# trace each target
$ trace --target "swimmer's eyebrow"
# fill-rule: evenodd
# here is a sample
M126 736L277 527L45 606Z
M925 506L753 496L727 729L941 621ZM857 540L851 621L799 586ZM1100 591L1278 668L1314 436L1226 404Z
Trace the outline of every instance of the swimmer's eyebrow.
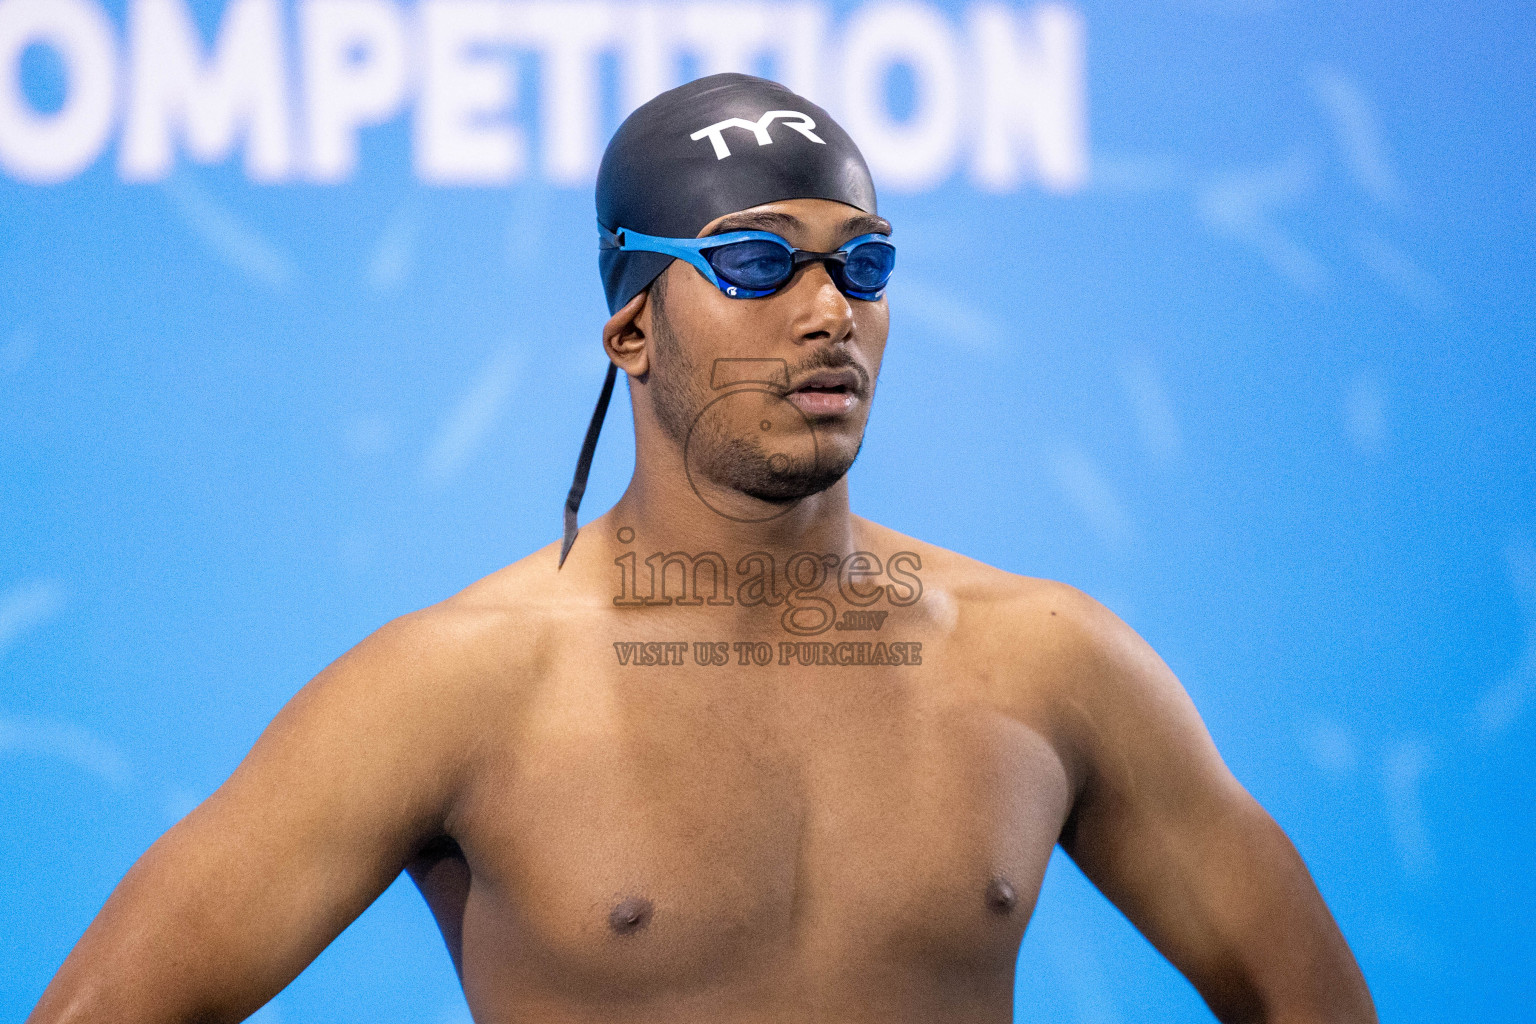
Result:
M752 211L728 216L719 223L711 234L719 234L743 230L763 230L781 233L803 227L803 222L794 216L776 211ZM849 218L842 225L841 233L849 237L872 233L890 234L892 230L888 220L869 214L860 214Z
M861 214L851 217L845 221L843 227L843 232L851 236L875 233L889 235L893 232L890 223L883 218L869 214Z
M775 211L756 211L730 215L722 220L710 234L719 234L743 230L763 230L781 233L786 229L790 230L804 226L799 219L790 215Z

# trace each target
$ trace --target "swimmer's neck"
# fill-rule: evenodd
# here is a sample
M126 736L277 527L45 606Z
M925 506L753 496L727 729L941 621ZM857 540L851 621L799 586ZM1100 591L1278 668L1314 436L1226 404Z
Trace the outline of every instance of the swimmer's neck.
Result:
M718 552L736 556L757 550L786 557L805 551L845 556L861 548L859 520L851 513L846 476L827 489L786 506L775 506L705 489L709 504L696 491L679 465L676 472L650 470L640 464L622 498L600 519L607 530L633 529L637 544L650 551Z

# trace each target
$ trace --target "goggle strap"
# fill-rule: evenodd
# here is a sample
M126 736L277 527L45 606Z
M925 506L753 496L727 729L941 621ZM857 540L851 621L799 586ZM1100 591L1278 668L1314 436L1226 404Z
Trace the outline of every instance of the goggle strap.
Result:
M617 366L610 361L601 393L588 427L576 467L572 485L567 496L564 509L564 532L561 552L557 569L561 568L578 535L577 515L585 490L597 443L615 385Z

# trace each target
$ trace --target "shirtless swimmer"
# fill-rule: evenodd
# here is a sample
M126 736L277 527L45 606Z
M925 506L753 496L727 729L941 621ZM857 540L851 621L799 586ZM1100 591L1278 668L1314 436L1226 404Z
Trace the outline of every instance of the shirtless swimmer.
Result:
M390 622L303 687L223 787L153 845L124 878L36 1006L33 1024L237 1022L274 997L402 872L409 870L437 918L475 1021L556 1024L1008 1022L1016 955L1052 850L1058 843L1227 1022L1374 1022L1362 975L1292 844L1226 768L1185 692L1158 656L1118 618L1075 589L1006 573L851 515L846 476L862 440L888 331L885 291L895 255L863 158L823 109L762 79L726 74L661 94L627 119L608 148L599 177L600 260L611 313L602 343L629 383L636 435L636 471L620 502L575 534L575 515L612 378L588 436L568 506L567 536L434 606Z

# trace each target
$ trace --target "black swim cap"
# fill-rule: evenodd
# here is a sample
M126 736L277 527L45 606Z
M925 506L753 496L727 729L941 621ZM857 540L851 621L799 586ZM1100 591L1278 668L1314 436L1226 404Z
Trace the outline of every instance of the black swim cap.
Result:
M611 232L623 228L661 237L692 238L717 217L767 203L804 198L836 200L871 214L877 213L875 189L865 161L849 135L820 107L774 81L727 72L699 79L661 94L639 107L623 122L608 145L598 173L596 203L599 224ZM663 254L602 249L598 257L610 313L615 312L661 274L674 258Z

